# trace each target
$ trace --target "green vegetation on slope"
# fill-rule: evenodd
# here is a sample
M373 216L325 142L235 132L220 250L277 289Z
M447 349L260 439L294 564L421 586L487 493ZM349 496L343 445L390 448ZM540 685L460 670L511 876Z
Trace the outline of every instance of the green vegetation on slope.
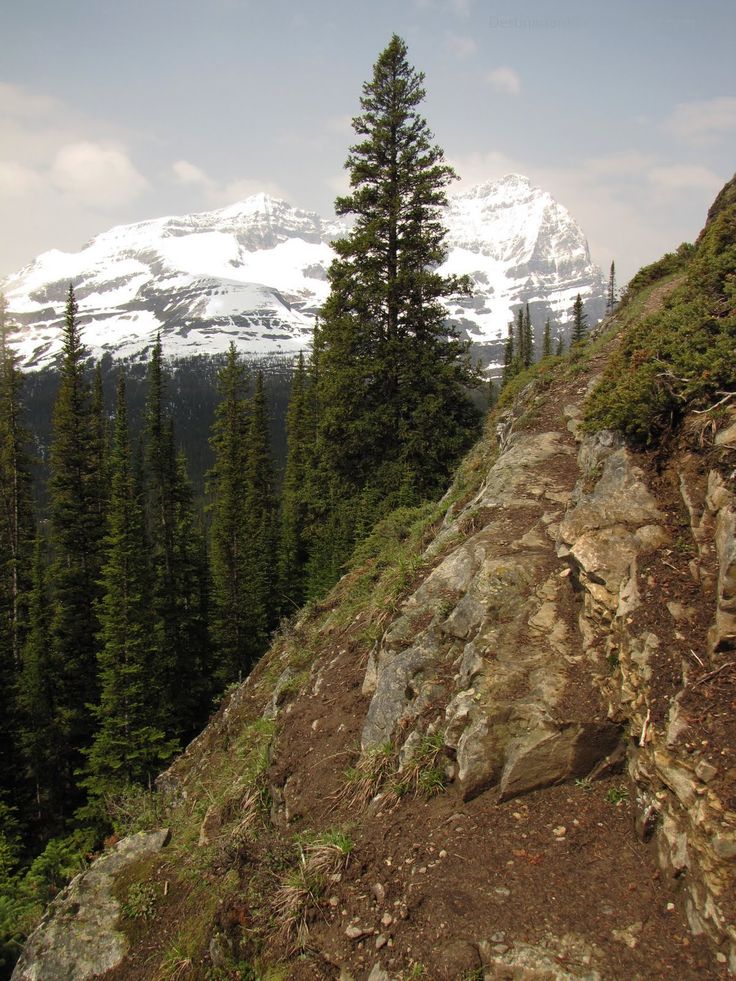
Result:
M633 279L628 292L631 303L643 288L683 269L681 278L657 311L632 321L624 333L620 347L608 365L602 381L592 395L586 408L585 425L589 431L605 428L615 429L639 446L651 445L676 428L688 410L712 408L732 397L736 383L736 180L732 180L721 192L694 249L683 247L643 270Z

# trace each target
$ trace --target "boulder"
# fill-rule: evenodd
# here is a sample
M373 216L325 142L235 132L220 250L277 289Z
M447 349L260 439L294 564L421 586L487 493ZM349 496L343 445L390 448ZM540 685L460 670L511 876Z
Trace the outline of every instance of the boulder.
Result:
M124 868L164 847L169 839L169 829L157 831L138 833L122 840L113 849L96 860L89 869L75 877L52 903L38 926L28 938L12 976L12 981L86 981L113 969L125 958L129 942L117 926L121 906L113 894L114 877Z

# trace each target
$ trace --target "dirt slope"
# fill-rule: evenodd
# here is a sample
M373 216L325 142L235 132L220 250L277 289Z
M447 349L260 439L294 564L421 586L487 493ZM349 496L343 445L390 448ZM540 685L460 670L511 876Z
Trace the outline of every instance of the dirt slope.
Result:
M542 372L493 421L441 505L397 516L383 525L327 600L303 613L160 782L160 795L141 802L129 826L170 825L172 843L119 877L116 929L127 938L127 955L105 978L438 979L694 979L726 977L734 936L733 858L736 854L733 622L729 619L736 572L733 498L724 475L733 462L736 428L706 432L696 421L667 456L636 457L609 434L585 436L579 428L581 405L616 340L613 329L579 358Z

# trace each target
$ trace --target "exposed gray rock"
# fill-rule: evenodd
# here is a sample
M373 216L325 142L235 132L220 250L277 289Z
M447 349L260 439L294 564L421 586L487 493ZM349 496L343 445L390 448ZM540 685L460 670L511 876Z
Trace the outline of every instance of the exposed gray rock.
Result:
M39 925L29 938L12 975L12 981L85 981L112 969L122 961L128 951L128 940L117 927L120 905L113 893L114 877L128 865L163 848L170 838L168 828L152 832L141 832L120 841L113 850L97 859L89 869L75 877L50 906Z
M507 760L500 782L500 799L505 800L542 787L588 775L597 762L609 756L617 745L621 737L620 727L608 722L598 723L572 723L561 726L545 734L535 731L516 741L507 753Z
M595 951L577 938L566 936L561 938L556 938L555 949L550 949L544 946L518 943L500 953L491 942L483 941L478 945L483 963L486 981L600 981L601 975L591 964ZM565 963L565 967L561 967L561 961Z
M433 959L432 972L432 977L440 981L457 981L457 979L470 977L481 968L482 962L477 946L465 940L454 940L441 949Z
M392 977L388 973L379 963L376 963L368 976L367 981L392 981Z

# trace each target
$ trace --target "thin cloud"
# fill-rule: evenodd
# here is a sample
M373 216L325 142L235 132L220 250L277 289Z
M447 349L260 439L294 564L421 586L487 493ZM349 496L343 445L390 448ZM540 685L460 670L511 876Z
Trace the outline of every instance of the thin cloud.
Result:
M70 195L82 205L103 210L110 210L133 201L149 188L148 182L137 169L123 148L102 145L91 141L80 141L62 147L56 154L50 173L52 184L64 193Z
M37 193L43 187L44 181L40 174L32 168L24 166L13 161L0 161L0 196L11 198L17 198Z
M723 180L710 169L702 165L673 164L652 167L647 176L655 188L665 192L677 192L689 190L700 190L715 194L723 184Z
M459 60L464 61L471 59L477 53L478 47L477 43L473 38L463 35L451 34L446 37L446 46L448 50L453 56Z
M0 81L0 115L19 117L25 119L32 117L47 116L59 111L60 103L55 98L42 94L33 93L23 87Z
M269 181L263 181L252 178L240 178L223 182L219 182L210 177L203 169L187 160L178 160L171 166L171 174L175 183L193 188L201 195L206 206L211 207L220 207L229 205L263 191L276 198L287 198L288 196L279 185Z
M665 131L686 142L698 145L713 142L736 130L736 97L726 96L706 100L692 101L678 104L662 126Z
M500 66L486 74L485 79L496 91L506 94L513 95L518 95L521 90L521 79L519 74L514 69L507 66Z

